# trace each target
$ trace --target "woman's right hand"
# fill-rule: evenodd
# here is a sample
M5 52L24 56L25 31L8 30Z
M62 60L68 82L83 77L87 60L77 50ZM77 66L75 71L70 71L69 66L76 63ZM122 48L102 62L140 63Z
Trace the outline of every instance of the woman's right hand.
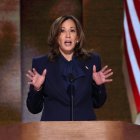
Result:
M27 83L33 85L35 89L35 90L39 91L41 89L43 82L44 84L45 78L47 71L48 70L44 69L41 75L37 72L35 68L34 67L32 71L30 70L28 70L28 73L26 75L30 81Z

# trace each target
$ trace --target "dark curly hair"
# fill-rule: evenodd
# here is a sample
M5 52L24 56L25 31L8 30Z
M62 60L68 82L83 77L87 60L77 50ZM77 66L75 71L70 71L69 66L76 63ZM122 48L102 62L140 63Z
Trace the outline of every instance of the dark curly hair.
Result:
M48 45L50 49L48 56L49 60L54 61L60 54L58 41L57 40L59 36L62 23L67 20L70 19L75 23L78 36L79 40L79 41L76 45L74 49L74 56L76 56L80 59L84 59L89 58L90 54L91 53L89 53L85 50L83 48L85 41L85 36L81 25L77 18L71 15L66 15L62 16L56 19L53 23L50 29L50 32L48 38Z

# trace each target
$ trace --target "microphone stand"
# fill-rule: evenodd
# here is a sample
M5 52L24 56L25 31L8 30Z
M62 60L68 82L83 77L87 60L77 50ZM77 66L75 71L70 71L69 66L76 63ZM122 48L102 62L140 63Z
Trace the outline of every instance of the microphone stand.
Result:
M70 112L71 116L69 117L71 117L71 121L75 120L74 119L73 115L74 117L73 111L74 113L74 85L73 84L74 80L74 76L71 74L70 73L69 78L70 86L69 84L70 88L70 106L71 104Z
M71 84L71 121L75 120L73 118L74 105L74 101L73 103L74 96L73 93L74 89L73 84Z

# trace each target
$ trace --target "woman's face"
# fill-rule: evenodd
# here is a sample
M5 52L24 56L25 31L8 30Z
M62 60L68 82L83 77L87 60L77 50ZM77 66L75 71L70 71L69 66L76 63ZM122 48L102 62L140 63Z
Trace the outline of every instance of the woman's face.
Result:
M65 21L64 21L61 26L60 31L60 35L59 33L58 39L59 49L61 53L66 54L72 54L78 40L78 38L76 26L73 20L69 19Z

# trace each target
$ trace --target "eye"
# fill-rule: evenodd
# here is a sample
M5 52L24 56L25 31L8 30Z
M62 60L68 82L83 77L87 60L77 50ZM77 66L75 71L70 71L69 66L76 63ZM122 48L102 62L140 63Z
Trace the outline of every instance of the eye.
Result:
M72 32L76 32L76 30L74 29L69 30Z
M60 29L60 33L63 33L65 30L64 29Z

